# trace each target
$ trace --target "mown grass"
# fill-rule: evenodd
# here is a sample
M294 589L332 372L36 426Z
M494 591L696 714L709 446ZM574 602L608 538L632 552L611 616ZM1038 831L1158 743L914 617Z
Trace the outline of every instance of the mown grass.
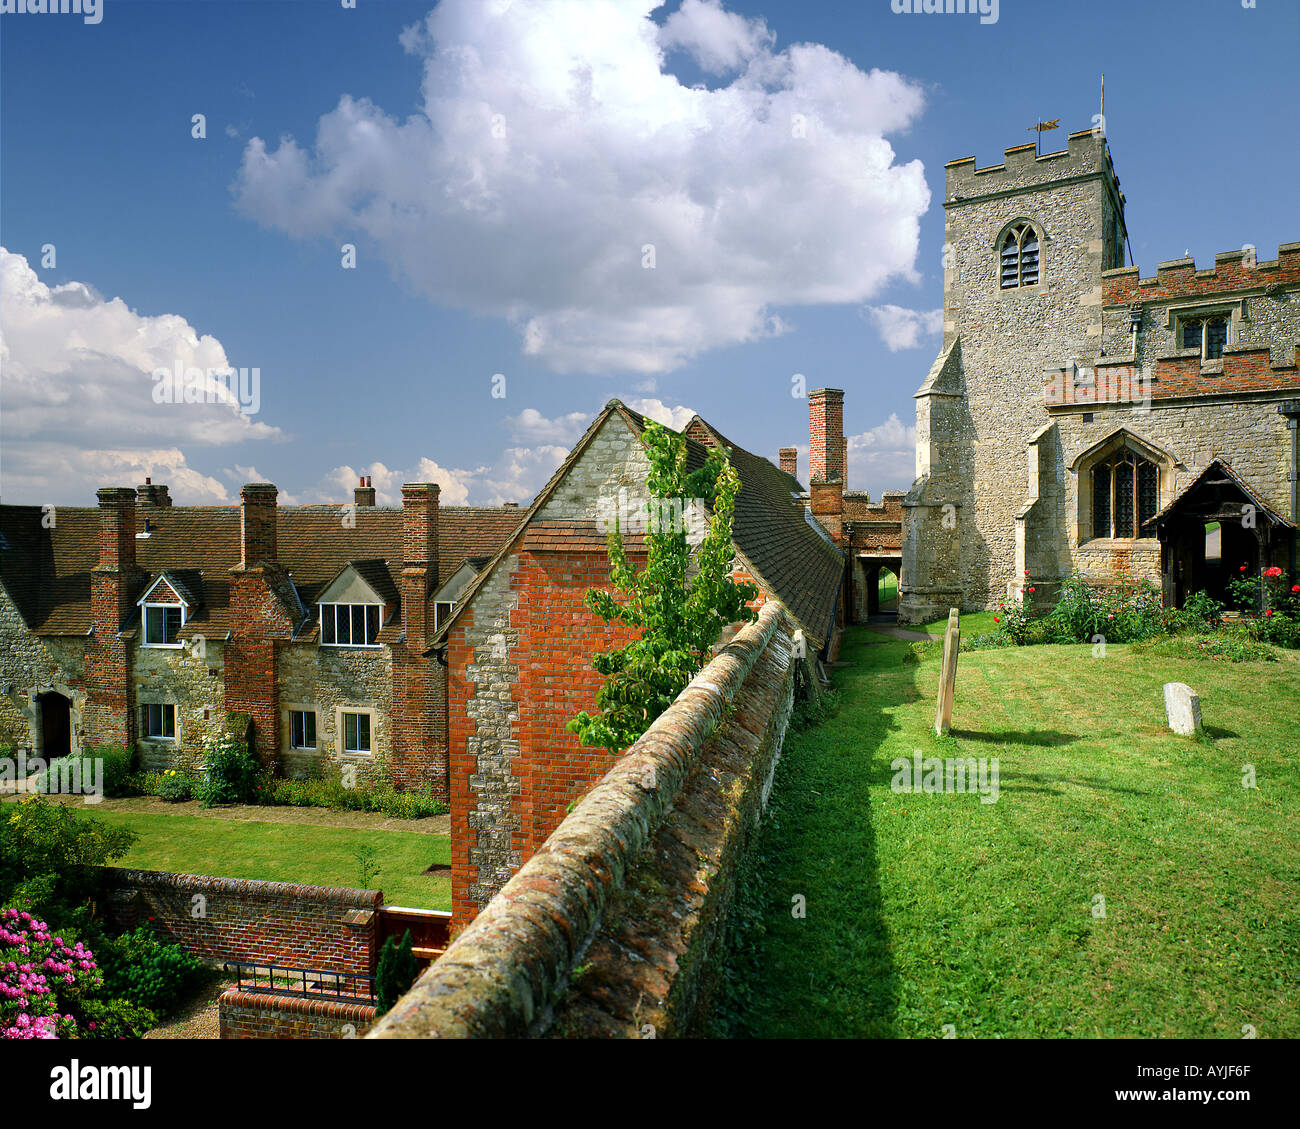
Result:
M903 664L906 644L866 645L859 630L847 632L843 657L856 664L835 674L844 701L838 716L787 740L770 807L729 925L729 961L713 1033L764 1036L939 1037L950 1023L958 1037L1241 1037L1247 1024L1261 1037L1300 1037L1300 771L1300 654L1279 651L1272 663L1227 663L1111 646L1095 659L1089 646L1052 646L971 652L960 657L952 737L933 736L939 649L931 648L918 663ZM890 762L917 749L926 756L999 757L1000 798L894 793ZM1201 740L1173 735L1165 724L1162 683L1186 681L1200 693L1207 730ZM1244 764L1253 765L1259 788L1242 787ZM795 895L806 898L806 918L791 915Z
M97 812L87 808L87 813L114 825L128 827L141 837L129 853L112 864L119 867L330 886L359 887L360 879L357 853L363 846L373 847L380 872L367 886L383 890L385 904L447 910L451 908L450 871L422 874L429 865L450 863L449 836L424 833L207 818L193 816L123 812Z

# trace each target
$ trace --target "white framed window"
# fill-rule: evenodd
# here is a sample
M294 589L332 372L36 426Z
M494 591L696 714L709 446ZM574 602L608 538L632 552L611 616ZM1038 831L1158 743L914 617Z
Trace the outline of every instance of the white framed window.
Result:
M290 746L295 749L312 750L317 749L316 720L316 715L314 711L297 710L289 710Z
M377 646L377 636L382 626L382 607L377 604L320 604L321 644L325 646L356 647L368 647Z
M436 633L442 626L450 617L454 608L454 603L451 601L435 601L435 620L434 629Z
M371 735L371 717L369 713L343 711L341 715L341 723L343 738L343 752L348 753L368 753L372 752Z
M175 707L171 704L148 703L141 706L141 723L143 736L152 740L175 740Z
M179 633L184 623L184 606L177 604L144 604L143 609L144 635L144 647L180 647Z

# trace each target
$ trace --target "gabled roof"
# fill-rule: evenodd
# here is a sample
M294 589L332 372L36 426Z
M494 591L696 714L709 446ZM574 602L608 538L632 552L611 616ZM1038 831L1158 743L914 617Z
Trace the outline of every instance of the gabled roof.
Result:
M42 507L0 505L0 534L10 547L0 550L0 579L30 630L43 635L86 635L91 629L91 573L98 561L100 520L98 507L59 507L55 529L44 528ZM357 507L354 527L343 526L340 506L281 506L277 512L277 558L287 576L274 582L275 595L292 621L300 626L319 592L351 561L363 562L367 583L395 595L404 557L401 507ZM220 639L230 630L230 570L240 562L240 516L238 507L174 507L150 508L151 536L135 540L137 563L143 573L141 590L166 571L196 597L197 611L187 618L187 630ZM490 556L519 527L525 512L513 507L442 507L438 517L440 584L466 556Z
M1211 474L1224 476L1217 481L1233 486L1258 510L1272 523L1287 529L1295 529L1296 525L1258 496L1256 492L1235 473L1227 463L1215 458L1165 506L1155 515L1143 523L1144 528L1151 525L1159 526L1169 519L1180 505L1202 486L1216 484L1210 479Z
M844 564L843 554L806 523L803 505L791 499L791 476L769 461L723 439L715 429L695 417L711 435L731 449L730 458L740 480L733 525L733 541L742 564L765 590L780 599L801 626L813 647L820 649L830 636ZM520 532L538 548L580 547L591 550L605 548L605 538L593 522L535 520L606 420L617 413L639 439L649 421L615 398L599 413L526 512ZM520 539L517 535L504 544L490 563L468 587L455 612L433 638L430 650L440 646L476 593ZM687 471L704 466L710 446L685 434ZM629 552L637 548L629 537Z
M159 585L167 585L187 608L195 608L198 604L197 594L201 589L201 571L191 570L164 570L150 579L144 592L136 602L137 606L149 599Z

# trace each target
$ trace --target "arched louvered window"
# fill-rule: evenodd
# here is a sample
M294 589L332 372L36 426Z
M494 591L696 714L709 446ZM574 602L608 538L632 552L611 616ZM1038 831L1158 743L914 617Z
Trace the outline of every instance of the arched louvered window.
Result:
M1143 535L1142 526L1157 513L1159 492L1159 471L1156 465L1131 450L1123 450L1092 468L1093 507L1093 537L1135 538Z
M1002 243L1000 257L1000 284L1003 289L1034 285L1039 281L1039 244L1037 232L1030 223L1016 224L1006 235Z

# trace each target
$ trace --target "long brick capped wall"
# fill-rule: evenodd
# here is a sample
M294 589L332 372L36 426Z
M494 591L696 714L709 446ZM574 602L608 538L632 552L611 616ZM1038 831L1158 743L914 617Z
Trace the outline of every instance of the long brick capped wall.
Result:
M222 994L218 1002L220 1039L333 1039L360 1038L374 1025L376 1008L372 1005L353 1004L330 1000L314 1000L231 989Z
M378 912L383 892L113 868L105 868L106 908L110 920L125 930L147 921L181 947L210 965L229 961L261 962L371 976L377 955Z

